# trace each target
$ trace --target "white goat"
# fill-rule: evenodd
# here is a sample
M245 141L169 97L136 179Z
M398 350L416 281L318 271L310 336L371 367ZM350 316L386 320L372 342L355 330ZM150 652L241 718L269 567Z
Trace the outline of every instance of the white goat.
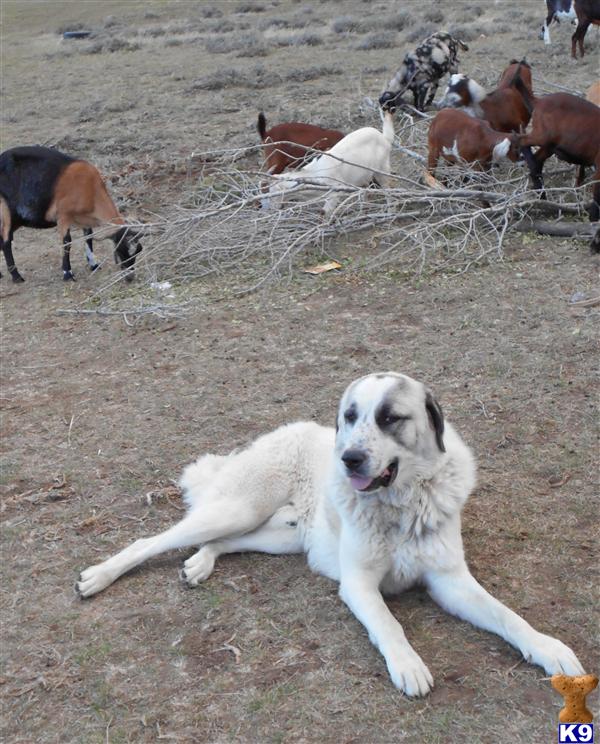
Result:
M354 131L344 137L326 153L313 160L293 174L284 173L275 176L268 193L262 202L263 207L268 207L272 199L280 206L284 193L300 186L307 181L307 188L311 185L326 186L333 189L342 186L366 187L373 179L382 187L388 186L389 179L391 146L394 138L394 131L392 113L385 111L382 132L372 127L365 127ZM343 194L333 191L326 196L324 207L325 216L331 214Z

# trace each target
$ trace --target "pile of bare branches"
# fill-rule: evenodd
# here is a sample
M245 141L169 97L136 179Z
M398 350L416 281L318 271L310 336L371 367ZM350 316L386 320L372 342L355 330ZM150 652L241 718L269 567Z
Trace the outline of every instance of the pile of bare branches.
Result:
M459 167L440 168L438 177L446 178L446 187L434 191L422 183L425 119L403 116L398 123L391 188L352 188L342 184L334 186L340 197L336 210L325 219L321 211L327 188L314 182L288 194L281 205L260 208L268 178L258 170L256 147L192 154L206 163L200 179L182 201L143 225L133 226L143 232L144 250L137 262L138 283L133 292L113 291L119 277L111 272L109 280L89 299L94 312L150 313L167 317L182 313L186 308L170 290L187 280L235 270L237 283L249 291L284 275L317 256L340 260L353 245L361 244L360 258L353 261L353 269L367 269L393 263L403 270L417 272L445 269L460 272L480 261L502 256L505 239L514 230L532 229L541 215L576 215L581 225L567 229L568 234L588 234L582 189L567 187L547 188L548 202L540 201L539 194L529 189L526 169L516 167L486 174ZM572 183L572 169L563 170L561 183Z

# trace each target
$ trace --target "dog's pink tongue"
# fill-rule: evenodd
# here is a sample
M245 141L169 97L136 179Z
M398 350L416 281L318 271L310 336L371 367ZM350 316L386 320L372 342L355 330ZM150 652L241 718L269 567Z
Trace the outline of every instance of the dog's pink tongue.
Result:
M353 489L361 491L367 488L371 484L372 479L356 475L351 475L350 479Z

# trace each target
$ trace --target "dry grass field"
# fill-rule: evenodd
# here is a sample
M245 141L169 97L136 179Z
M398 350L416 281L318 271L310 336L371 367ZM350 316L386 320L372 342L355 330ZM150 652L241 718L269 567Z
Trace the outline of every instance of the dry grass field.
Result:
M72 251L76 283L62 283L56 232L20 230L15 236L15 257L26 284L12 285L2 264L1 476L2 550L1 739L8 744L132 742L231 743L554 742L560 701L541 669L528 665L502 640L449 617L418 588L389 603L436 680L436 689L425 700L406 700L390 683L383 660L339 598L335 584L310 572L301 556L236 555L223 558L206 584L188 592L177 579L185 552L154 558L90 601L81 602L72 590L78 571L180 518L183 506L171 480L203 451L225 453L283 422L309 418L331 425L339 396L350 379L372 370L395 369L426 381L479 459L479 483L463 514L467 559L481 584L539 628L572 646L588 671L598 673L598 305L570 302L600 295L599 260L582 241L510 235L501 255L460 270L414 272L394 261L368 271L354 268L375 250L371 232L342 236L295 257L293 271L251 293L238 292L265 268L260 256L200 278L172 282L177 301L187 302L187 313L170 317L58 314L65 309L97 307L90 298L116 274L109 259L99 274L87 274L81 249ZM550 48L536 38L544 12L542 0L447 2L293 2L289 0L72 2L2 0L1 148L45 142L98 164L120 206L142 221L194 204L206 176L191 153L256 145L256 112L264 110L270 123L297 118L347 130L379 121L363 100L376 98L407 50L436 28L450 30L470 45L460 68L490 87L511 58L528 55L537 91L584 90L597 78L600 40L595 29L588 31L585 59L571 61L569 25L553 26ZM151 262L142 260L135 284L119 283L106 290L115 305L148 292ZM298 269L334 254L344 268L315 278ZM94 31L88 40L64 41L62 31L85 27ZM395 151L394 171L414 174L415 162ZM573 184L571 171L549 162L565 185ZM148 256L171 248L146 237ZM235 216L238 236L251 221L247 212ZM244 161L260 180L255 153ZM106 260L110 246L100 241L96 253ZM598 692L588 701L598 713Z

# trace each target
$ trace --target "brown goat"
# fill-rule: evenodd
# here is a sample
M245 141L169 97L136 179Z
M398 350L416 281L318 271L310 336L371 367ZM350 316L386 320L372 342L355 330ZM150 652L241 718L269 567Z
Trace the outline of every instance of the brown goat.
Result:
M572 37L572 42L571 55L575 60L577 57L576 50L577 42L579 46L580 56L584 58L584 39L588 28L591 24L600 25L600 0L574 0L574 7L578 22L577 27Z
M567 93L556 93L536 99L532 117L532 125L530 133L521 135L519 139L523 154L529 168L534 188L541 190L544 199L542 172L545 161L553 154L563 161L579 165L578 185L582 182L585 166L596 166L593 178L593 201L589 211L591 221L597 221L600 217L600 107L578 97ZM539 148L534 155L531 150L531 146Z
M288 122L277 125L268 130L266 128L266 118L262 112L258 116L257 129L264 145L264 166L267 173L274 175L279 174L287 168L297 168L305 164L310 157L311 150L327 151L343 138L344 134L337 130L325 129L315 125L296 122Z
M462 108L473 116L486 120L492 129L501 132L523 132L529 121L533 104L533 97L531 93L531 72L528 64L523 61L518 63L514 74L509 79L507 67L501 78L502 86L488 94L477 82L462 74L452 75L448 86L438 107ZM510 67L514 65L512 60Z
M496 90L511 88L516 88L517 74L518 73L522 82L528 90L529 94L533 97L533 91L531 67L524 59L520 60L512 59L507 67L503 72L498 83Z
M586 93L586 100L600 107L600 79L590 86Z
M428 136L428 173L435 178L435 171L440 156L450 163L456 163L462 160L472 164L476 169L488 170L494 162L507 158L514 162L519 158L518 135L494 131L486 122L475 118L460 110L447 108L439 112L430 125Z

